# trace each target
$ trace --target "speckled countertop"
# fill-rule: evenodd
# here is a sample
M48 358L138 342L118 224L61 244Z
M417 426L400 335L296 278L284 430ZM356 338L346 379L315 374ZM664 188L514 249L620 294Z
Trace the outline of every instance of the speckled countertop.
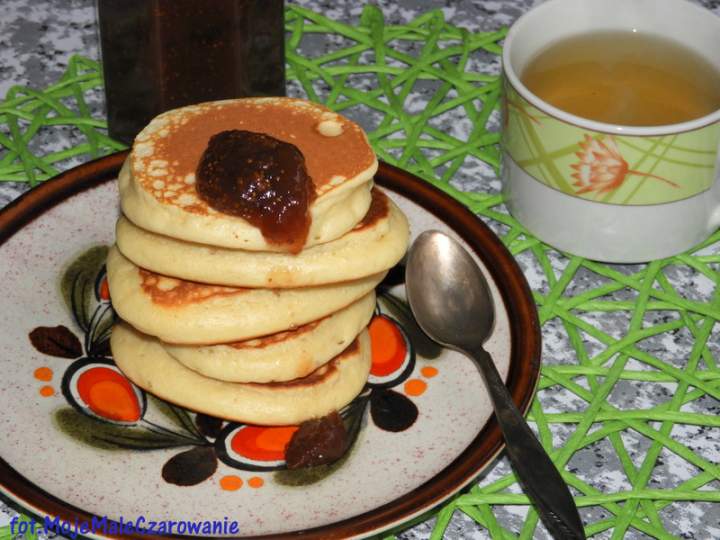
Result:
M42 88L56 81L64 71L71 55L80 54L93 58L99 57L95 7L95 0L3 0L0 4L0 98L14 85ZM509 25L521 14L534 4L533 0L381 0L375 3L382 9L389 23L407 22L428 9L441 8L449 22L473 30L490 30ZM720 505L707 503L670 510L664 523L669 532L683 538L717 538L715 531L720 531ZM613 471L622 469L618 460L608 459L601 446L579 452L570 462L570 467L601 472L599 482L612 481ZM294 2L341 21L357 21L364 3L351 0L298 0ZM569 347L562 325L559 321L554 327L551 322L543 328L544 357L560 358ZM488 532L457 511L446 534L448 538L488 538ZM707 459L717 464L720 458L718 433L699 438L696 431L689 429L684 436L688 438L696 437L698 450ZM617 385L612 399L619 404L644 400L651 404L656 396L642 394L628 382ZM15 198L27 188L3 182L0 186L0 207ZM666 478L668 486L690 477L694 472L675 467L669 459ZM432 521L416 526L400 535L404 539L428 538ZM502 457L480 481L486 482L507 473L509 469L506 459ZM522 510L517 514L500 509L496 514L501 523L511 526L522 524ZM559 404L573 396L551 395L544 398L543 404L546 409L564 410ZM16 512L0 498L0 526L5 525ZM720 0L703 0L702 4L720 15ZM541 279L540 273L525 264L524 269L528 280ZM705 404L705 411L719 411L717 403ZM627 538L648 538L633 530ZM599 323L609 328L614 324L612 318ZM103 96L98 96L97 107L102 107ZM597 537L610 538L612 533L606 532ZM667 393L667 389L659 388L654 391ZM477 181L498 182L488 178ZM584 514L594 520L598 515ZM676 276L681 284L684 276ZM47 140L48 149L54 141ZM588 275L588 281L598 278Z

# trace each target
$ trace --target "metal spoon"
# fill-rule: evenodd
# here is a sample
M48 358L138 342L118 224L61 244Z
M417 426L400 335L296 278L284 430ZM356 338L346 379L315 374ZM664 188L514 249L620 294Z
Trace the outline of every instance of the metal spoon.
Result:
M494 323L493 301L484 276L471 256L458 242L438 231L426 231L419 236L410 249L407 262L405 283L408 300L418 324L429 337L447 347L457 350L473 360L481 372L493 403L496 417L504 435L507 451L514 469L529 497L535 505L542 520L555 539L585 539L584 530L573 499L565 482L516 407L490 356L483 348L483 344L490 334Z

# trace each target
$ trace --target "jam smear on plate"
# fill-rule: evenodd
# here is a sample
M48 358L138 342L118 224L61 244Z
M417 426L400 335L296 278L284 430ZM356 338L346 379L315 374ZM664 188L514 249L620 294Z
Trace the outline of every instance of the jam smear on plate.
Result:
M338 412L335 411L323 417L306 421L300 424L299 428L293 435L286 449L285 457L287 468L292 469L317 466L331 463L342 457L348 447L348 438L345 426Z

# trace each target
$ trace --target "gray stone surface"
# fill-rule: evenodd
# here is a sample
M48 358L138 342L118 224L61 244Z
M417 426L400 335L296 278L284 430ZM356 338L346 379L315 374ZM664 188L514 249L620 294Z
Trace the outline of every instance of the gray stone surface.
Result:
M15 85L43 88L57 81L72 54L81 54L94 58L98 57L98 40L94 0L3 0L0 6L0 98ZM491 30L510 24L533 4L532 0L381 0L375 3L382 9L388 23L403 23L429 9L441 8L449 22L473 30ZM621 465L606 439L577 453L569 463L570 469L598 489L626 489L630 487L621 471ZM662 512L661 517L670 532L683 538L718 538L720 534L720 514L717 504L674 503ZM671 399L672 389L661 383L640 384L625 382L617 385L609 401L618 406L648 407ZM693 426L677 426L672 436L691 446L698 454L715 463L720 462L720 436L717 431ZM543 328L543 361L550 364L573 362L575 353L569 344L567 335L560 321L552 321ZM297 3L342 21L357 21L364 3L350 0L297 0ZM671 361L687 358L692 336L680 335L670 342L660 338L643 341L641 347ZM690 297L706 299L712 288L704 277L691 272L685 267L670 275L671 282ZM663 455L661 481L656 487L675 485L695 474L682 459L668 453ZM566 392L547 390L539 392L545 411L556 412L584 407L584 402ZM487 532L457 512L447 531L447 538L488 538ZM456 181L464 188L499 189L499 183L490 170L468 170ZM624 315L598 314L587 317L588 322L612 335L623 335L629 322ZM548 285L536 262L523 254L518 260L533 288L541 291ZM502 524L518 532L526 507L506 507L497 510L497 517ZM649 445L649 441L639 434L627 433L623 435L632 460L642 458ZM570 287L576 292L598 286L603 280L590 272L580 272ZM484 485L510 472L506 458L500 458L492 468L478 480ZM0 182L0 207L19 195L26 186ZM425 522L399 535L406 540L426 538L430 535L432 522ZM720 409L717 402L709 400L690 404L688 410L717 414ZM15 513L6 501L0 503L0 526L8 522ZM591 522L607 516L604 510L582 509L583 516ZM569 429L558 427L553 434L557 447L569 436ZM703 4L720 15L720 0L705 0ZM558 254L550 263L562 269L568 261ZM41 143L52 149L60 141L44 139ZM589 339L586 346L589 353L600 346ZM633 530L627 538L647 538ZM715 330L713 343L719 343L720 332ZM619 267L620 271L631 273L632 267ZM596 538L611 538L607 530ZM536 538L547 537L540 528ZM94 106L102 107L101 94ZM633 293L616 293L632 299ZM658 324L661 320L649 320L648 324ZM713 353L717 359L720 355L716 347ZM422 91L417 105L422 107ZM326 47L319 42L312 47Z

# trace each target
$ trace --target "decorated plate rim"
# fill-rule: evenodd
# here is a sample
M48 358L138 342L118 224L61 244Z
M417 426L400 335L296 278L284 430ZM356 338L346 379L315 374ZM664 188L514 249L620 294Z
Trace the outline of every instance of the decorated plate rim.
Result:
M381 162L375 180L378 185L397 193L417 204L447 225L466 242L483 263L497 286L508 315L510 330L510 364L507 383L515 402L524 413L529 409L539 380L541 340L540 327L534 302L526 281L517 263L496 235L478 218L461 204L429 183L400 168ZM504 447L501 431L492 415L464 451L429 480L395 500L353 517L307 530L242 538L284 539L302 536L306 538L347 538L375 534L398 526L432 509L466 486L489 465ZM128 152L123 151L92 161L69 170L27 192L0 211L0 245L33 220L54 206L83 191L115 179ZM34 513L69 520L92 520L93 514L71 505L48 493L25 478L0 456L0 488L5 495ZM196 538L182 535L168 535L167 538ZM127 538L148 538L148 535L128 535Z

